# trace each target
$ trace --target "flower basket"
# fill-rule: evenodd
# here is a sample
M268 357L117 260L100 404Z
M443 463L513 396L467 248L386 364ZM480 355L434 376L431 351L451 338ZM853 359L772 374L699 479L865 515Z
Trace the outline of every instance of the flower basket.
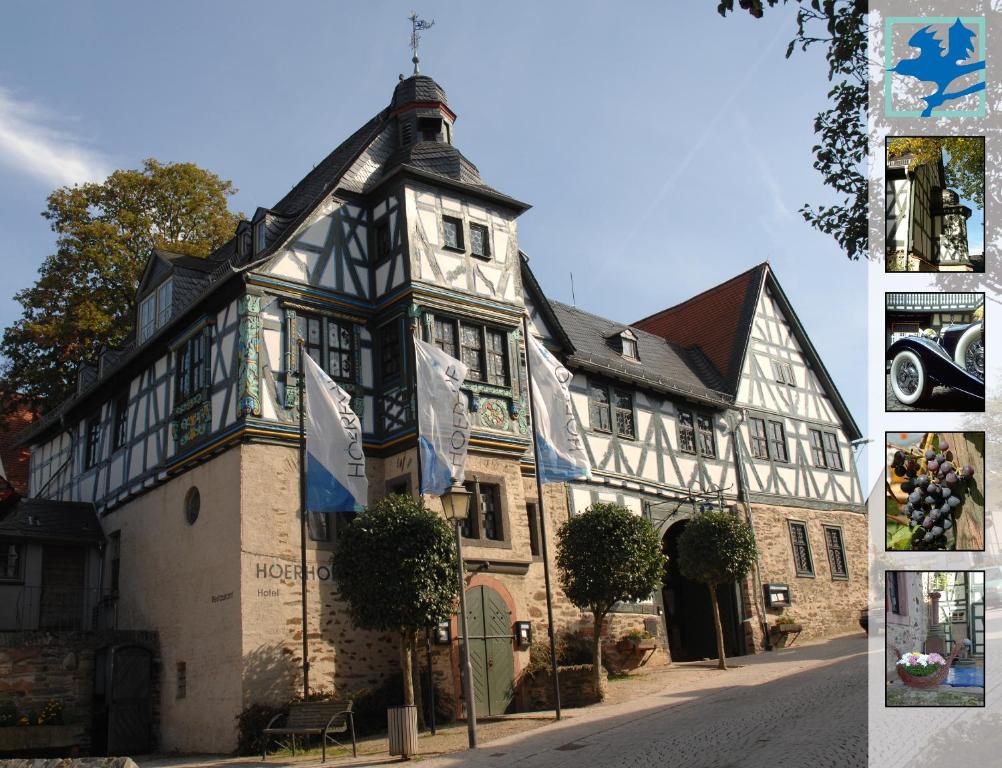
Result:
M906 686L918 689L934 688L942 684L949 674L949 670L963 646L958 642L955 646L952 654L935 672L925 675L914 675L908 672L905 665L899 661L895 666L899 677Z

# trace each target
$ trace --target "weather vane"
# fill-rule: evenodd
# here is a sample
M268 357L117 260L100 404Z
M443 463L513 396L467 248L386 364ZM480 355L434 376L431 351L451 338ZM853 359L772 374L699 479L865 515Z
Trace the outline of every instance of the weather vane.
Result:
M421 37L418 32L429 29L435 24L434 20L430 21L425 21L417 16L416 12L412 12L409 18L412 24L412 29L410 46L413 52L412 61L414 65L414 75L419 74L419 66L418 49Z

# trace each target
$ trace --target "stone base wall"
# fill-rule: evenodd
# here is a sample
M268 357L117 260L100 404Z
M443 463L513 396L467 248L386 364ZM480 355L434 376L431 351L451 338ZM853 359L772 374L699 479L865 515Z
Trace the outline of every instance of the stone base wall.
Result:
M92 745L91 730L94 713L95 656L98 649L125 644L144 646L154 652L153 670L158 668L156 634L111 630L98 632L0 632L0 707L14 706L20 714L39 713L51 699L63 704L61 739L66 739L86 755ZM42 749L65 746L46 743L50 735L44 727L34 725L21 727L33 748ZM159 684L155 676L153 685L154 727L153 739L156 746ZM32 732L38 735L38 740L31 740Z
M558 671L560 686L561 707L571 708L587 706L601 701L603 697L602 691L595 688L592 665L561 666ZM518 693L522 711L540 711L554 708L552 672L548 670L541 670L529 675L522 676ZM602 688L607 683L606 670L600 671Z
M825 638L840 634L862 631L858 623L861 610L867 606L868 584L868 541L867 518L863 513L847 511L823 511L805 508L753 504L752 513L759 555L760 578L762 583L780 583L790 586L791 604L785 611L803 626L802 640ZM788 521L806 522L814 572L813 576L798 575L795 568ZM833 578L823 529L825 525L841 528L848 579ZM752 604L757 615L760 605L764 611L766 621L771 627L784 610L778 609L765 609L763 596L750 574L746 588L750 596L758 592ZM752 630L757 648L764 648L764 641L760 621L756 620Z

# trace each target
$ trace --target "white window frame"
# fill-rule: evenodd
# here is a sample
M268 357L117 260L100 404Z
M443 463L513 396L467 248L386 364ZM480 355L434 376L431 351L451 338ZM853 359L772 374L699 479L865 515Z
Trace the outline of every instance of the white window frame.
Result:
M140 303L138 328L139 342L142 343L149 339L157 330L167 324L172 315L173 277L167 279L150 292Z
M156 329L156 293L153 292L141 301L139 315L139 338L140 342L144 342L153 335Z
M161 327L167 323L171 316L172 312L172 278L167 278L156 290L156 303L157 307L156 324L157 328Z

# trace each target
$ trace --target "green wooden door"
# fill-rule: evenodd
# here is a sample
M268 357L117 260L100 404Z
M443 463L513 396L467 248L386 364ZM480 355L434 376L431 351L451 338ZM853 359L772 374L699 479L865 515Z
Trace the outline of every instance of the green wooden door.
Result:
M510 611L498 593L489 587L477 586L467 591L467 619L470 637L470 656L476 712L478 716L497 715L505 713L510 705L514 694L513 684L514 672L512 624Z

